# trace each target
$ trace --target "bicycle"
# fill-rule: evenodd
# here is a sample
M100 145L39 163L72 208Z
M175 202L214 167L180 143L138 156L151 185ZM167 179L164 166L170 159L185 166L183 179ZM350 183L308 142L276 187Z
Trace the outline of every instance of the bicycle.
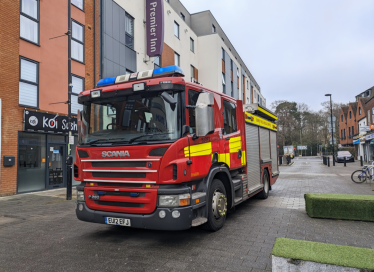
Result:
M366 181L366 179L368 179L373 180L374 174L370 174L370 169L371 171L374 167L374 166L364 166L361 170L357 170L352 173L351 178L353 182L358 183L362 183Z

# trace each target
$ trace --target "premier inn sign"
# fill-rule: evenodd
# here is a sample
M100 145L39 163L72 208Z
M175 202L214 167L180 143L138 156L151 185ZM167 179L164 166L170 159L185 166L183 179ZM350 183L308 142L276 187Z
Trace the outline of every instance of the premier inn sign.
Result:
M163 50L164 40L164 0L146 0L146 16L147 46L147 55L151 57L161 56Z

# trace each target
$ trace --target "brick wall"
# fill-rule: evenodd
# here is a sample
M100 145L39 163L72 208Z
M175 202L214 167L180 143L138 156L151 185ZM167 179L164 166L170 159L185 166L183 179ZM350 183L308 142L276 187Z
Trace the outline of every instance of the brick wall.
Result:
M356 131L357 126L356 113L357 108L352 108L352 104L357 104L357 102L353 103L350 103L349 106L347 117L346 131L347 143L348 144L352 144L353 142L352 127L354 127ZM351 132L351 133L348 132L352 131Z
M344 130L345 128L347 132L347 128L346 121L347 123L346 117L343 111L343 109L342 108L340 113L339 120L339 130L340 144L345 145L347 144L347 137L344 140ZM342 121L342 117L343 115L343 119ZM345 135L348 136L347 134ZM343 130L343 134L342 132Z
M19 63L19 53L20 5L20 1L8 0L1 0L0 3L0 58L1 62L0 69L0 82L1 86L0 91L0 98L2 99L1 128L1 166L0 187L0 196L7 195L11 195L16 193L17 185L16 179L17 175L17 166L7 167L3 166L3 155L11 155L16 157L16 166L17 164L17 144L18 136L17 131L22 129L22 115L23 110L18 105Z
M85 28L85 89L93 89L97 82L94 82L94 36L95 32L94 27L94 22L95 18L94 13L94 0L85 0L85 13L86 17ZM100 80L99 79L99 22L97 22L96 27L96 34L97 38L96 43L96 81ZM99 21L99 0L96 0L96 17Z
M163 54L162 52L161 59L161 66L164 67L170 66L174 65L175 61L174 60L174 50L165 43L164 42Z

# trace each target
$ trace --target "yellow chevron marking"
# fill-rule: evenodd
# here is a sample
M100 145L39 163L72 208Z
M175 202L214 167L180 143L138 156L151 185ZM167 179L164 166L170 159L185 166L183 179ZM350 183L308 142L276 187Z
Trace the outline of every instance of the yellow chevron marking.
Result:
M209 143L205 143L196 145L190 146L190 149L188 146L184 148L184 151L185 157L189 157L189 155L192 157L196 156L211 155L212 151L212 145L210 141ZM191 153L191 154L189 153L190 151Z
M230 139L229 142L229 147L230 153L234 153L239 151L240 150L242 146L241 141L241 137L239 136L240 137L235 137Z
M246 163L246 156L245 151L242 151L242 155L241 160L242 165L245 165Z

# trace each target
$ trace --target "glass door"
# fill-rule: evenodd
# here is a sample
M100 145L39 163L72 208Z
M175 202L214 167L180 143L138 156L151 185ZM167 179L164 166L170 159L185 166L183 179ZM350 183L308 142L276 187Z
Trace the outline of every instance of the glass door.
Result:
M58 188L66 186L66 177L65 173L66 169L65 164L66 164L65 159L65 145L58 144L54 144L50 143L48 146L47 152L48 156L47 157L48 161L47 180L46 188L49 189Z

